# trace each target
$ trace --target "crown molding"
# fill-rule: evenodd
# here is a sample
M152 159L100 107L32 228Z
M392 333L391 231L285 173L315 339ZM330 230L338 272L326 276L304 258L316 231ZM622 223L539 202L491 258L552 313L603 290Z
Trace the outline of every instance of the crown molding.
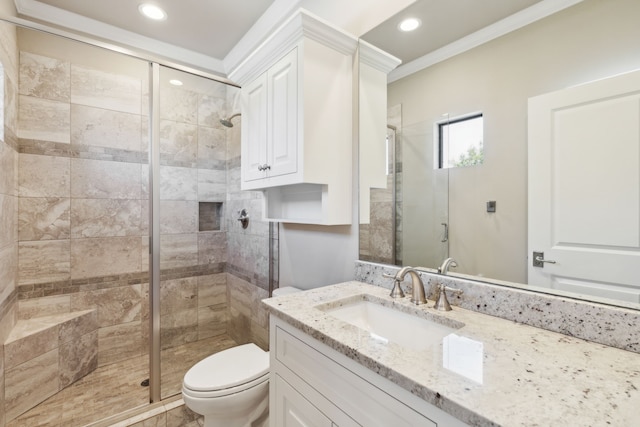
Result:
M528 8L514 14L480 30L397 68L389 73L388 84L396 81L457 55L465 52L532 23L572 6L584 0L544 0Z
M144 51L163 58L219 75L226 75L223 62L218 59L193 51L147 37L73 13L42 3L36 0L15 0L16 9L19 15L42 22L46 22L59 28L65 28L71 31L92 36L122 46Z
M369 43L361 39L359 42L359 58L361 63L368 65L387 74L398 66L401 62L401 60Z
M357 47L358 41L356 37L336 27L303 9L299 9L291 16L233 70L229 74L230 79L237 82L241 85L248 83L258 76L274 62L295 46L304 38L316 41L346 55L353 54Z
M223 59L225 70L233 70L237 68L272 32L286 21L296 10L300 8L300 0L275 0L272 4Z

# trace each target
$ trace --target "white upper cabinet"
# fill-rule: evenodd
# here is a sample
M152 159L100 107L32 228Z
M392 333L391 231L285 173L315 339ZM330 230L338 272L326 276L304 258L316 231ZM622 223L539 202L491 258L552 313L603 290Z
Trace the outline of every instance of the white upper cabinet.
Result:
M268 178L295 173L297 169L297 130L298 100L297 47L254 81L243 89L242 154L242 175L243 189L262 188L269 182Z
M356 38L326 23L303 10L299 10L278 29L229 76L242 85L241 98L242 123L241 186L242 190L263 190L265 194L265 219L275 221L331 225L352 223L353 114L354 104L353 90L354 72L353 64L357 43Z

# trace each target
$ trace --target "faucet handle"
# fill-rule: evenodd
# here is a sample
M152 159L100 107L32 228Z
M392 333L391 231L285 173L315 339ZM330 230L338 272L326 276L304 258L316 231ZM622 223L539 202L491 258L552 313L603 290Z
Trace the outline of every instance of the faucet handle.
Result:
M451 311L452 309L447 297L446 291L449 291L458 294L464 293L462 290L448 287L443 283L436 283L436 291L435 298L436 302L434 308L439 311Z
M394 286L392 290L391 291L390 296L395 299L398 298L402 298L406 297L400 285L401 281L395 278L394 282Z
M397 276L399 275L395 274L397 275L391 275L386 273L382 273L382 277L389 278L394 280L394 285L392 290L391 291L390 296L395 299L398 298L403 298L406 296L405 295L400 285L401 281Z

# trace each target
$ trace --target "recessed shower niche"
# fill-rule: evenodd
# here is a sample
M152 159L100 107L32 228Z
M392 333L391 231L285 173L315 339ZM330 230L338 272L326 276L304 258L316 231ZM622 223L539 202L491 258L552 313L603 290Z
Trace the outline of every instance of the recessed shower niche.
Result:
M199 212L198 216L199 222L199 231L221 231L221 222L223 210L223 202L199 202Z

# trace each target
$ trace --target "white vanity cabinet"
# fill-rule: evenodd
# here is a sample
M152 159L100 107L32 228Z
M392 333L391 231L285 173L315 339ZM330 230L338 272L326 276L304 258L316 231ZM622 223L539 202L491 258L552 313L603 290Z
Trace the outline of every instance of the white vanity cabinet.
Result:
M241 190L263 190L265 195L265 219L284 222L329 225L352 224L352 208L354 76L354 57L357 46L356 38L330 25L301 9L272 34L246 61L230 74L230 78L241 84Z
M328 426L405 427L414 426L427 427L436 426L461 427L467 425L438 408L422 400L405 390L272 315L270 322L270 368L270 427L310 426Z

